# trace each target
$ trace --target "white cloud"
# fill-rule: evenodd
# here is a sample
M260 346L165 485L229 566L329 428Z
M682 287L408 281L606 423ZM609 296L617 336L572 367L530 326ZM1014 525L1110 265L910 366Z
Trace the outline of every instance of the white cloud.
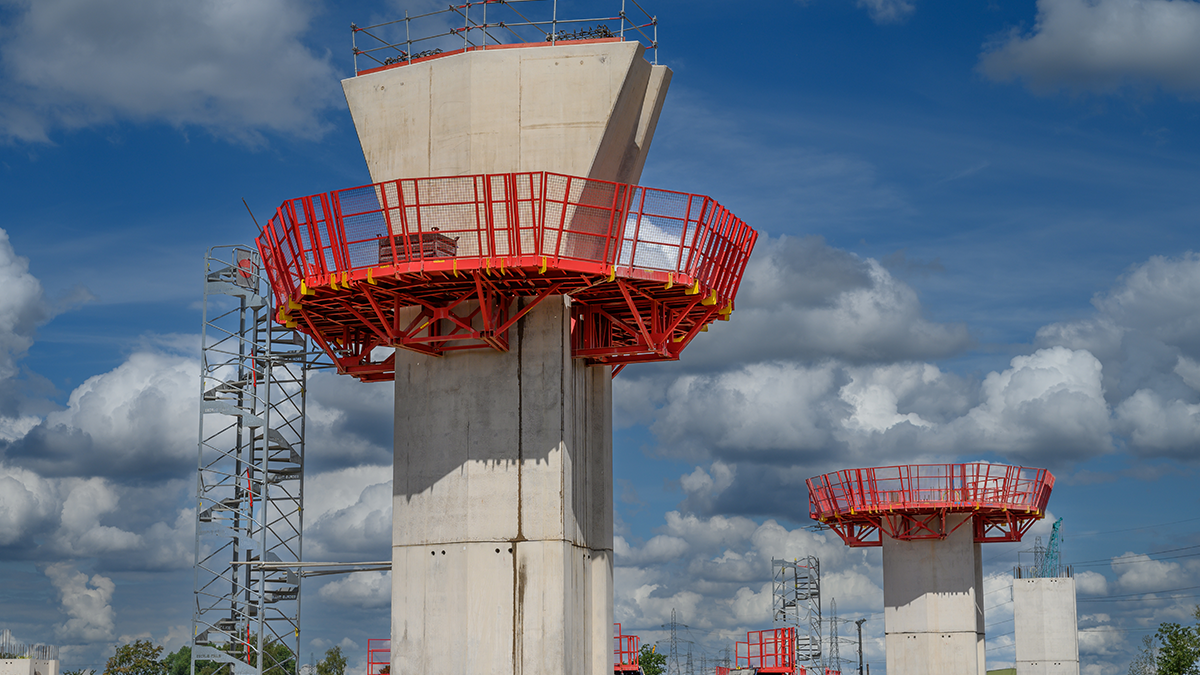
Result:
M71 392L66 409L50 413L44 421L7 449L9 459L48 474L122 476L140 480L156 472L177 472L195 461L199 366L196 359L158 352L137 352L112 371L91 377Z
M63 610L70 618L56 629L59 640L73 644L90 643L111 640L114 634L114 613L111 603L115 587L112 580L97 574L90 578L67 563L58 563L47 566L45 573L58 591Z
M162 121L178 126L198 126L220 135L255 140L262 130L313 137L323 130L318 114L335 101L337 78L327 56L316 56L302 41L317 8L307 0L269 0L247 3L218 0L162 0L151 3L121 0L98 3L81 0L15 0L15 20L7 28L8 39L0 51L6 76L6 97L0 99L0 134L30 141L45 141L51 128L78 128L122 119Z
M1126 85L1158 85L1170 90L1193 93L1200 89L1200 74L1193 65L1200 59L1200 43L1194 37L1200 33L1200 4L1191 0L1039 0L1036 24L1032 32L1023 35L1015 31L985 51L981 58L980 69L987 76L997 81L1024 80L1034 92L1049 92L1061 89L1072 91L1112 92Z
M391 467L365 466L314 475L306 487L306 496L311 500L306 509L310 524L306 525L306 557L344 561L347 555L362 556L354 559L380 560L389 558L392 533L392 494ZM376 482L382 477L390 478L385 482Z
M868 9L870 15L875 22L880 24L900 22L906 19L915 9L914 5L907 0L855 0L858 7Z
M1080 594L1085 595L1102 596L1108 594L1108 581L1105 576L1096 572L1088 571L1082 571L1074 574L1077 589Z
M1101 381L1102 364L1088 352L1056 347L1039 350L1032 355L1013 357L1010 369L986 376L981 389L981 404L952 424L961 442L966 441L976 450L992 450L1014 458L1044 457L1052 452L1062 457L1083 458L1111 450L1110 418Z
M12 545L38 532L45 532L57 516L60 506L57 485L32 472L0 464L0 546Z
M17 360L23 356L32 344L36 328L53 314L46 303L41 283L28 272L28 260L16 254L5 230L0 229L0 287L4 288L4 293L0 294L0 380L11 378L17 374ZM14 421L6 421L10 426Z
M689 346L682 360L687 367L774 359L835 358L851 362L882 362L939 357L959 352L971 343L965 326L941 324L928 321L915 290L893 276L878 262L828 247L820 237L795 238L786 236L771 240L760 240L744 274L735 311L729 323L719 323Z
M1183 580L1184 574L1179 564L1171 562L1155 560L1146 555L1129 552L1113 558L1112 569L1118 574L1117 583L1125 592L1150 593L1176 588Z
M317 595L333 604L351 607L374 608L391 606L391 572L358 572L333 581L321 587Z

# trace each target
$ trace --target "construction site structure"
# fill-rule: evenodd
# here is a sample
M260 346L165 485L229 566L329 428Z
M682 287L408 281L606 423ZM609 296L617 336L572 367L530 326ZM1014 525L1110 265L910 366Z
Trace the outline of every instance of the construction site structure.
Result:
M789 625L796 628L796 661L816 665L822 662L822 620L819 559L812 555L790 561L772 558L773 583L772 589L773 622L777 625Z
M1044 469L977 463L971 464L910 465L844 470L808 479L810 517L834 529L848 546L883 546L885 643L888 675L985 675L985 645L981 543L1019 541L1036 520L1043 519L1055 478Z
M294 672L300 632L300 574L292 565L302 560L302 516L307 372L319 354L309 349L309 341L301 332L273 320L259 253L244 247L224 246L211 248L205 256L202 314L200 399L191 665L194 674L196 660L226 663L234 675L260 675L265 671Z
M1015 630L1015 665L1017 675L1079 675L1078 625L1075 582L1071 567L1061 563L1061 517L1054 523L1048 544L1043 547L1039 536L1032 551L1020 553L1018 566L1014 568L1013 595ZM1027 565L1020 564L1027 553L1033 562Z
M557 15L557 4L488 0L353 31L357 53L381 60L377 68L359 70L342 85L374 184L285 201L257 240L274 292L274 320L308 334L344 373L364 380L395 380L391 670L397 673L610 673L613 668L612 376L628 363L671 360L714 321L728 319L757 233L710 197L637 186L669 83L671 71L646 59L657 20L634 23L636 2L610 15L615 23L600 31L594 18L573 25ZM461 41L458 47L437 46L437 39ZM368 36L381 46L361 49ZM460 24L446 37L450 18Z
M390 639L384 638L369 638L367 641L367 657L366 661L367 665L366 675L386 675L390 672Z
M614 673L641 673L639 657L641 648L640 639L637 635L623 635L620 623L614 623Z

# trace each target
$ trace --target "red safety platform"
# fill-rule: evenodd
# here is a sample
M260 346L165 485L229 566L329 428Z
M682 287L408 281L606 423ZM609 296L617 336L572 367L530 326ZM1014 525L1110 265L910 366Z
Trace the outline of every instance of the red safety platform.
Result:
M1018 542L1033 524L1043 517L1054 483L1054 476L1044 469L981 463L965 464L911 465L843 470L808 479L810 518L828 525L851 547L880 546L882 533L899 540L942 539L966 523L972 523L975 542ZM973 516L948 529L947 515L964 513Z
M437 356L458 349L486 348L507 351L509 328L540 301L559 294L571 297L572 354L592 364L623 364L677 359L685 346L712 322L728 318L757 233L710 197L543 172L528 172L397 180L284 201L256 241L276 299L276 320L310 334L335 361L339 370L365 381L394 379L394 353L379 348L400 347Z
M622 635L621 623L614 623L614 673L640 673L639 657L640 653L640 638L635 635Z
M382 639L368 638L367 643L367 666L366 675L387 675L390 671L390 639Z
M753 668L759 674L776 673L784 673L793 675L797 672L796 651L796 630L793 626L768 630L747 632L747 641L735 643L735 668Z

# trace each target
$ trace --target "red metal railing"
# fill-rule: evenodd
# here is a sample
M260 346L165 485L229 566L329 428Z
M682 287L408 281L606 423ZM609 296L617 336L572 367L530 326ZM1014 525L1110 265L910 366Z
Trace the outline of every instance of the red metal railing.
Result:
M795 627L785 627L769 630L747 632L747 642L736 642L735 647L735 667L740 668L754 668L759 673L785 673L792 674L796 672Z
M1043 517L1054 483L1054 477L1047 470L996 464L974 463L966 464L912 465L842 470L808 479L810 517L831 526L852 546L880 545L877 536L881 531L897 539L943 538L963 523L946 528L946 515L954 513L971 513L977 541L1018 541L1032 523Z
M640 638L635 635L622 635L621 623L614 623L614 673L640 673L639 657L640 653Z
M451 177L405 179L287 200L270 220L259 241L273 291L281 299L300 299L304 289L365 277L368 270L380 270L375 276L439 269L458 271L528 266L567 269L588 273L610 273L633 278L673 279L677 283L697 283L722 298L734 298L757 234L710 197L542 172ZM432 238L452 243L453 251L421 245Z
M709 197L542 172L529 172L398 180L284 201L264 229L257 243L276 301L276 320L311 334L336 361L340 370L365 379L390 379L390 363L375 362L370 354L377 347L403 347L437 355L450 349L507 348L507 329L520 316L509 311L516 297L531 298L523 312L550 295L572 295L574 319L585 324L573 337L573 354L590 362L618 364L674 358L710 322L728 317L758 233ZM401 308L421 307L418 317L401 316ZM471 310L466 301L477 301L479 309Z
M390 672L390 639L373 639L369 638L367 641L367 675L383 675Z

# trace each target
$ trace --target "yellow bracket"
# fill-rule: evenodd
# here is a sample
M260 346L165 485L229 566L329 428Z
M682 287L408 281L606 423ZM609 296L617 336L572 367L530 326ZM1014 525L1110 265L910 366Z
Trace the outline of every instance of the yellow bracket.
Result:
M290 299L288 301L288 310L298 310L301 308L300 304Z
M330 284L331 288L335 291L339 290L338 282L336 275L330 277Z
M686 289L685 294L688 295L695 295L699 293L699 289L700 285L697 279L692 286Z
M284 325L288 328L296 328L298 325L296 321L292 320L293 321L287 321Z
M377 285L377 283L374 279L373 274L373 268L368 268L367 280L370 285Z
M673 273L668 273L668 282L664 285L664 290L670 290L674 285L674 277Z
M708 325L706 324L701 327L700 332L708 332Z
M701 303L702 305L709 306L715 305L717 301L717 296L716 291L712 291L710 295L704 299Z
M607 282L612 282L615 278L615 267L611 267L608 275L606 279Z
M454 258L452 262L452 269L453 273L456 278L459 276L457 268L457 258Z
M722 316L727 317L732 313L733 309L732 304L732 300L724 306L719 312Z
M302 295L315 295L315 290L308 288L304 280L302 278L300 291Z
M348 287L349 283L348 272L343 272L342 274L341 283L344 288Z
M543 256L541 260L541 265L538 271L539 274L544 274L547 269L547 258Z

